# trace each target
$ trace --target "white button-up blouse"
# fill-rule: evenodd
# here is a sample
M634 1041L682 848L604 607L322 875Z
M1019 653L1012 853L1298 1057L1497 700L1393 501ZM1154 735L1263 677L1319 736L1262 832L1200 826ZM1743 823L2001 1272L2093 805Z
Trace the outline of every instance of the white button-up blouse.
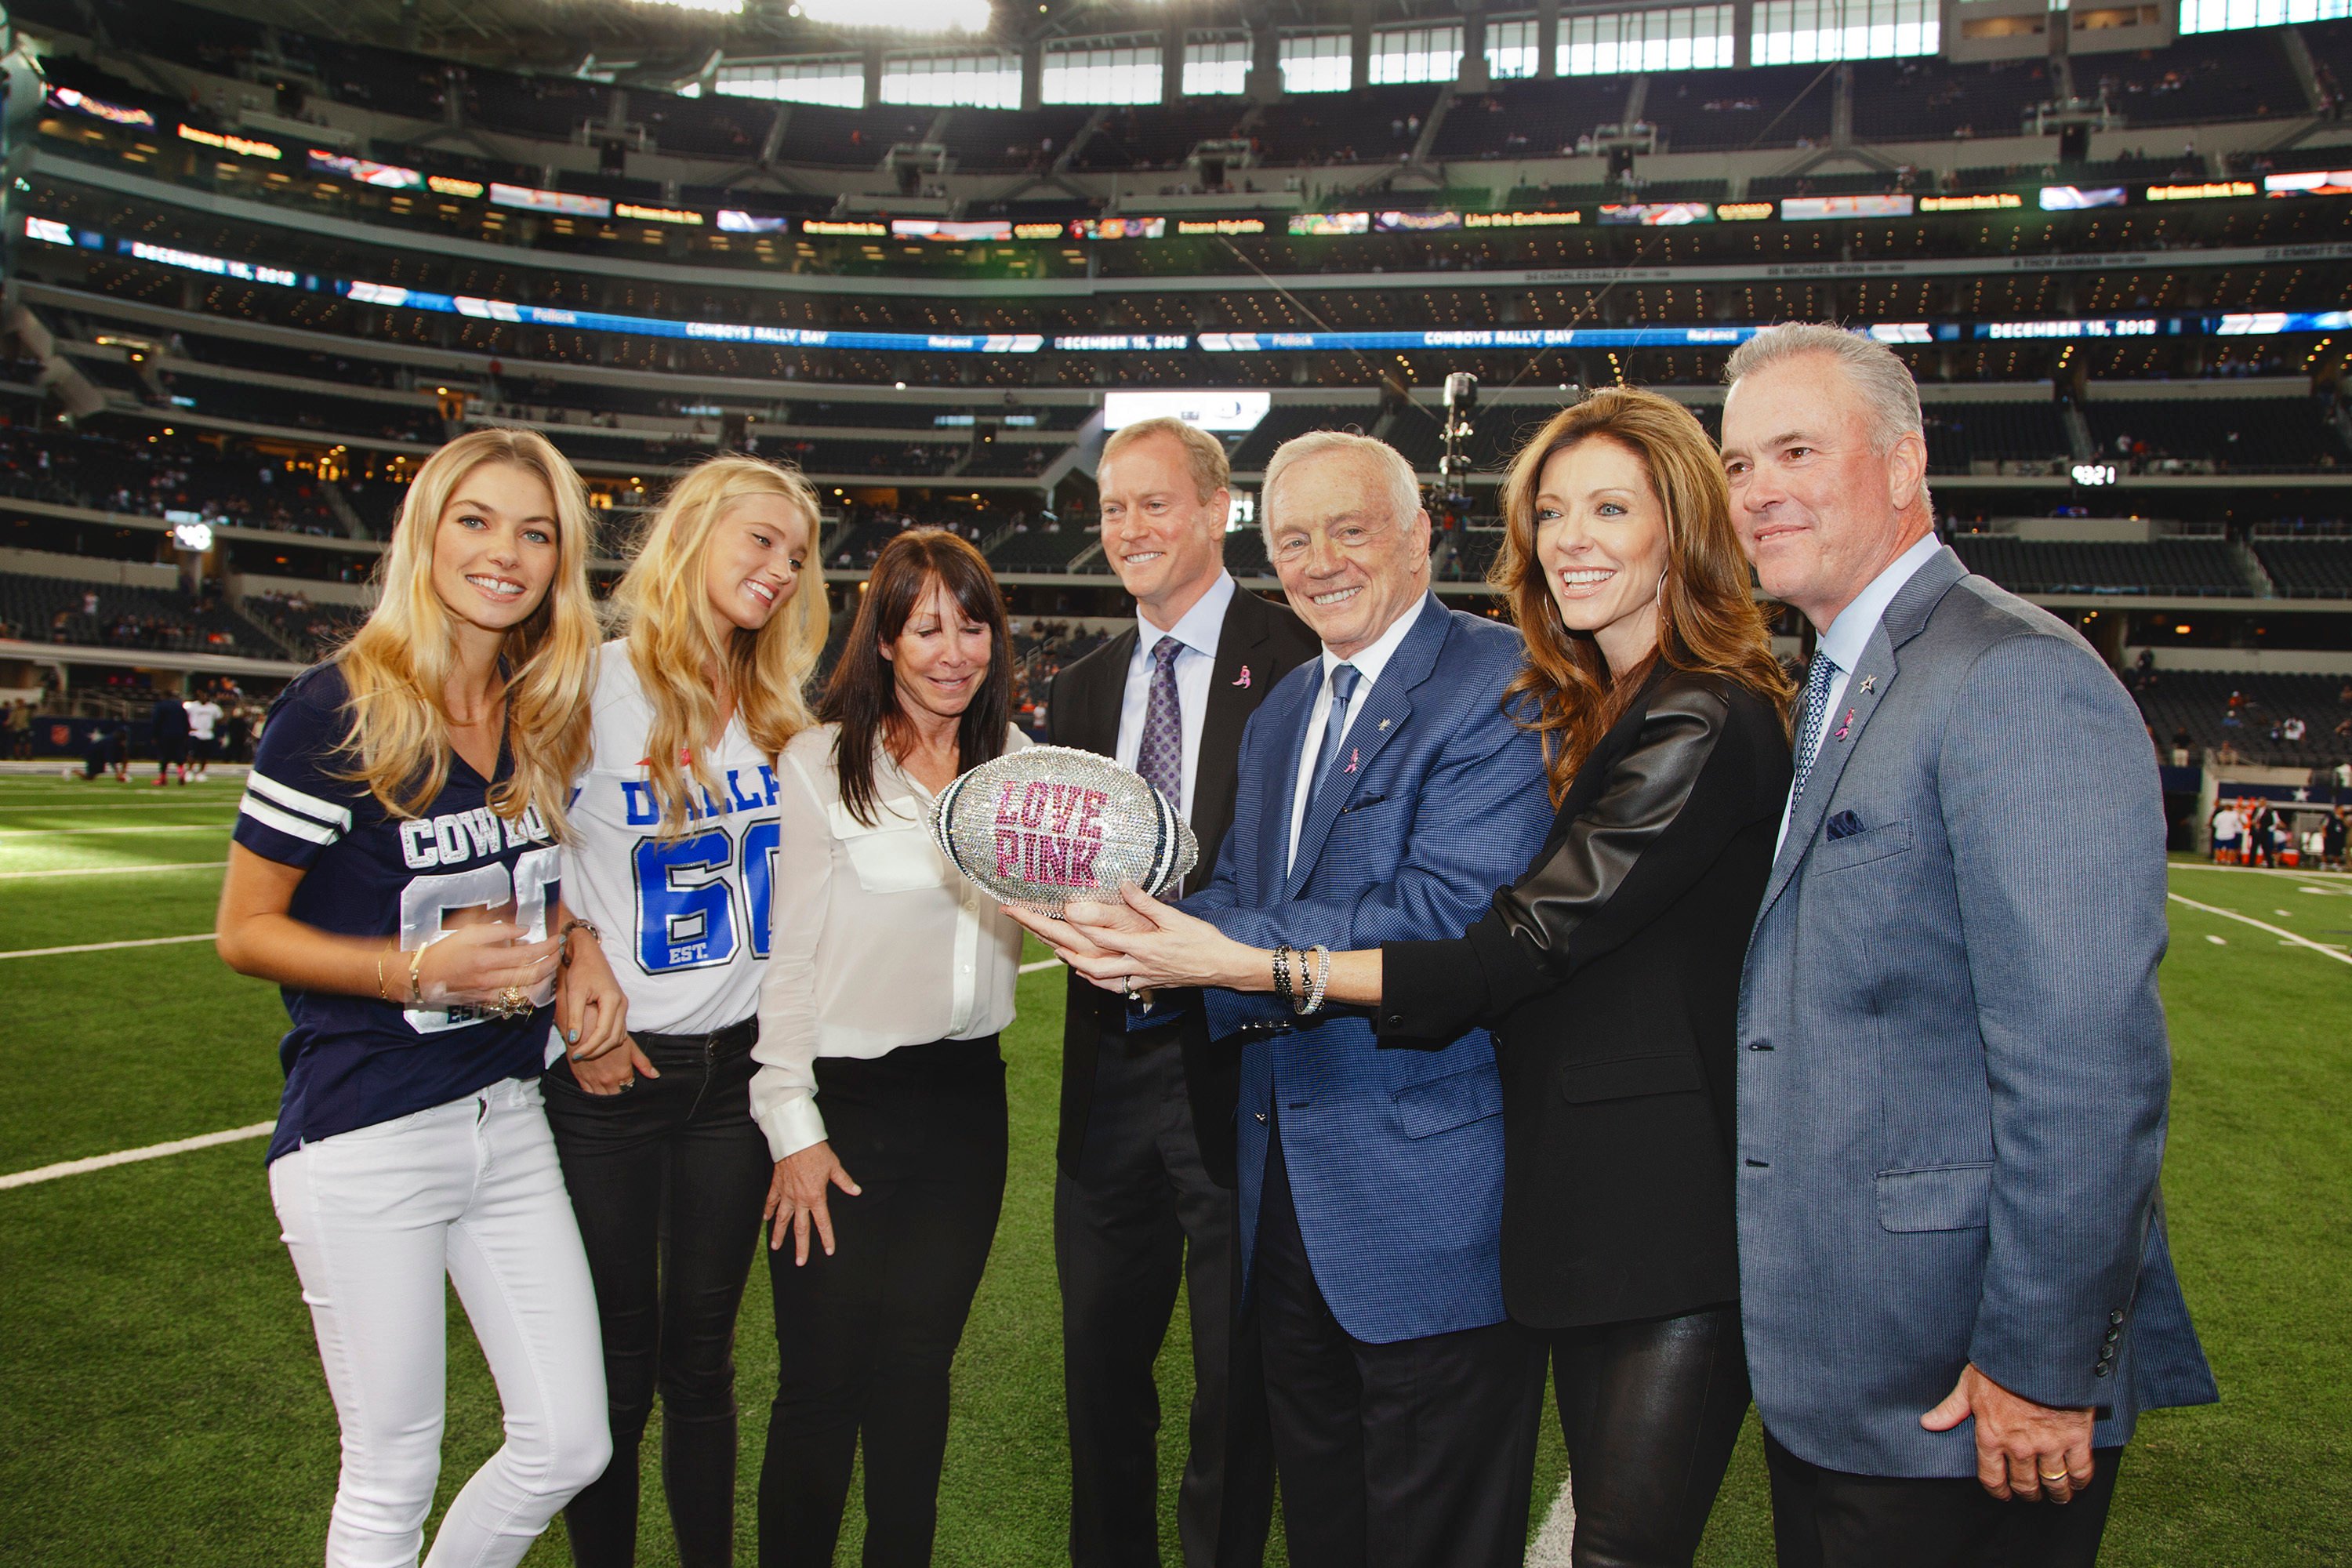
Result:
M937 848L929 828L933 795L878 747L874 772L878 808L874 826L858 823L843 804L835 752L838 725L827 724L801 732L778 759L780 835L773 868L772 948L761 994L751 1108L778 1161L827 1137L815 1095L814 1059L820 1056L874 1058L903 1046L943 1039L971 1039L1000 1032L1013 1021L1022 933L989 894L968 881ZM1017 728L1008 732L1008 752L1032 743Z

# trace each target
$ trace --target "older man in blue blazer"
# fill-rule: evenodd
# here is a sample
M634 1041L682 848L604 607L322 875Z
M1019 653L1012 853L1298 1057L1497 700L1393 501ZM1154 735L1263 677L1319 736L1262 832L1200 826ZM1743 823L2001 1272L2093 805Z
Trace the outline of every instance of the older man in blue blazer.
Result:
M1784 1568L2094 1563L2124 1446L2141 1410L2216 1399L2167 1248L2159 1190L2170 1065L2156 971L2166 946L2164 816L2141 718L2114 675L2070 627L1967 571L1934 536L1916 388L1885 347L1832 327L1791 324L1761 332L1731 356L1722 439L1735 515L1766 592L1801 610L1820 634L1799 716L1793 784L1776 862L1747 956L1740 1012L1738 1206L1745 1339L1769 1463L1780 1560Z
M1210 1036L1242 1050L1237 1183L1248 1320L1257 1329L1291 1563L1302 1568L1503 1568L1522 1561L1543 1364L1541 1342L1506 1317L1498 1264L1503 1166L1500 1080L1490 1037L1475 1030L1431 1053L1380 1049L1368 1010L1316 1006L1311 961L1297 973L1293 997L1204 991ZM1181 907L1255 948L1364 950L1388 941L1458 935L1540 848L1552 817L1538 741L1507 711L1507 689L1522 663L1521 639L1505 626L1444 607L1429 588L1429 521L1410 468L1391 447L1360 436L1320 431L1286 443L1265 470L1266 544L1289 603L1322 642L1321 657L1289 673L1248 721L1242 745L1235 815L1211 885ZM1119 911L1087 905L1073 918L1116 919Z

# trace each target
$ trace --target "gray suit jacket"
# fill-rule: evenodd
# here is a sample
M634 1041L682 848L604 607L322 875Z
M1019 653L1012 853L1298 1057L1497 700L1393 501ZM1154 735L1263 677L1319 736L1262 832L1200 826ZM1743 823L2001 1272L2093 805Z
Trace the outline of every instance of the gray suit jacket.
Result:
M2164 829L2158 777L2136 707L2101 659L2066 626L1967 570L1944 549L1896 594L1850 679L1774 866L1745 963L1738 1037L1738 1219L1745 1333L1756 1403L1773 1436L1803 1459L1850 1474L1973 1477L1973 1426L1932 1435L1917 1424L1971 1362L2005 1387L2049 1405L2099 1407L2096 1446L2121 1445L2140 1409L2218 1398L2170 1263L2158 1185L2166 1127L2170 1059L2156 973L2167 943Z

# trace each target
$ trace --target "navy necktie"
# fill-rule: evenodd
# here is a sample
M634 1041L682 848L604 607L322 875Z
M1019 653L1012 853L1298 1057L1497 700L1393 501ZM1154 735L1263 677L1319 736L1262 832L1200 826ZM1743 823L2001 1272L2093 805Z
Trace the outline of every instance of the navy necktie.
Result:
M1811 662L1805 690L1805 706L1796 742L1795 771L1790 797L1792 805L1802 794L1820 748L1831 689L1842 668L1817 647Z
M1321 792L1339 752L1349 705L1361 675L1352 665L1342 663L1335 668L1329 676L1330 705L1313 776L1313 785L1308 798L1311 803Z

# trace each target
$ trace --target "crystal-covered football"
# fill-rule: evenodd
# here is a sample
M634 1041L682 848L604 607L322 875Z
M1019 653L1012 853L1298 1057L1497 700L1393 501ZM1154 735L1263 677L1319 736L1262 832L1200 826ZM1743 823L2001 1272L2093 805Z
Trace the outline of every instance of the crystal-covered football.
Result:
M1118 898L1119 888L1130 882L1156 896L1177 885L1198 860L1198 846L1190 826L1170 801L1139 773L1098 754L1066 747L1034 746L1008 753L957 777L937 798L931 825L938 846L966 877L1003 901L1056 916L1071 902Z

